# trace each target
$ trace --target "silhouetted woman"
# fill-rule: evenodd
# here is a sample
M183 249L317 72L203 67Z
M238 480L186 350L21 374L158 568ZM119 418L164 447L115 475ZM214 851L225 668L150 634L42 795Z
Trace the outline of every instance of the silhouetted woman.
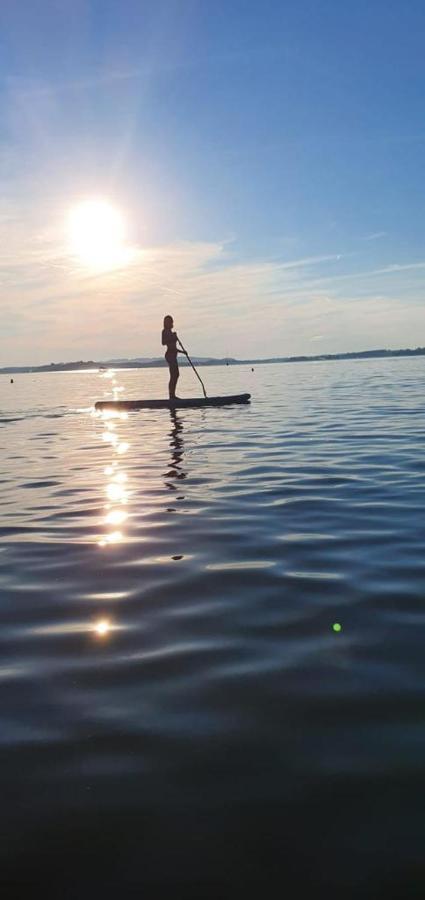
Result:
M165 358L168 364L170 373L169 390L169 399L178 399L175 394L176 386L179 376L179 368L177 360L177 354L184 351L177 348L177 342L178 340L177 333L172 330L173 326L173 319L171 315L166 315L163 322L162 341L162 345L166 345L167 349L165 353Z

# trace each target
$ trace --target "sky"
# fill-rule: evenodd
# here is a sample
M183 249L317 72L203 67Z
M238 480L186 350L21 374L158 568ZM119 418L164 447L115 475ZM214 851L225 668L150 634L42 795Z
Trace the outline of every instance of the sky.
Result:
M33 365L60 361L160 356L162 317L170 313L188 351L198 356L271 357L425 345L425 262L423 188L425 169L425 124L423 103L425 8L422 0L141 0L4 0L0 7L0 365Z

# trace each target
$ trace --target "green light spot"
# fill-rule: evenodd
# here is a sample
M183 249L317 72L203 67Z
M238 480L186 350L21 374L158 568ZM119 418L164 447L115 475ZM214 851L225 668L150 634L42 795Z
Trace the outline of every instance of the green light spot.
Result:
M337 623L334 623L332 627L334 632L341 632L342 628L341 624Z

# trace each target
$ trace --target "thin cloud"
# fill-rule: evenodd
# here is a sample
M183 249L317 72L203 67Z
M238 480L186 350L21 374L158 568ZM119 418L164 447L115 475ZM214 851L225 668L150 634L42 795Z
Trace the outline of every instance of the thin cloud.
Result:
M382 322L393 345L411 343L425 326L425 311L418 303L415 307L404 292L403 299L389 297L383 290L354 298L344 279L358 279L372 274L384 277L413 268L425 268L425 262L401 266L397 264L377 271L321 278L327 286L317 286L311 276L315 268L341 261L343 255L332 253L293 260L271 259L237 260L226 241L186 241L148 248L135 247L132 265L110 272L92 273L70 258L63 240L54 240L52 233L22 218L15 228L3 230L10 243L2 247L3 276L8 282L8 301L5 319L10 318L10 330L4 329L3 362L31 363L78 358L105 359L117 356L158 356L161 350L157 331L164 313L174 314L177 326L198 355L254 357L303 354L312 342L321 342L321 353L382 344ZM13 343L5 336L13 332Z
M387 236L387 232L385 231L378 231L380 232L375 232L368 235L363 238L364 241L373 241L381 239Z
M367 270L359 272L354 272L337 275L324 276L310 281L310 286L316 286L322 284L327 284L345 281L355 281L383 275L391 275L403 272L419 270L425 269L425 261L421 261L416 263L400 264L392 264L382 268L371 270Z
M5 80L6 85L10 91L18 95L22 99L54 96L58 94L110 85L116 82L127 81L142 78L148 74L148 69L137 68L123 71L110 71L100 72L90 77L59 82L38 82L33 79L24 79L9 75Z
M425 261L420 261L422 262L401 265L399 264L393 264L387 267L373 271L369 274L377 275L382 274L389 274L406 271L420 269L425 269Z
M309 257L279 264L279 268L283 270L286 269L298 268L333 261L338 261L343 258L343 254L332 254L313 257Z

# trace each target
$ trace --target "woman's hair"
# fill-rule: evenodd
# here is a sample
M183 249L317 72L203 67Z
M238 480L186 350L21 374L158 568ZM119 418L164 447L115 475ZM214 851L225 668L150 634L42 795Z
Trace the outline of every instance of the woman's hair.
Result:
M164 328L168 328L172 326L173 322L173 317L170 315L166 315L164 318L163 322Z

